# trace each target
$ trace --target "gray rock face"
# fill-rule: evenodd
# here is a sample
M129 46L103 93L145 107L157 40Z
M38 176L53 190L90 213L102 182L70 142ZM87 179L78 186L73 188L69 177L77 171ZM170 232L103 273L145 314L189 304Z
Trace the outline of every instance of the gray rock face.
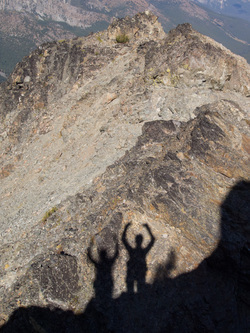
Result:
M0 259L1 263L1 320L3 332L245 332L249 329L249 179L249 67L243 59L235 56L216 43L192 30L189 25L180 26L165 36L158 23L150 13L136 15L126 32L125 20L118 21L105 32L84 39L44 45L16 68L8 83L1 85L2 147L1 197L2 213ZM121 45L115 42L112 30L130 34L130 42ZM222 65L216 71L213 64L217 61Z

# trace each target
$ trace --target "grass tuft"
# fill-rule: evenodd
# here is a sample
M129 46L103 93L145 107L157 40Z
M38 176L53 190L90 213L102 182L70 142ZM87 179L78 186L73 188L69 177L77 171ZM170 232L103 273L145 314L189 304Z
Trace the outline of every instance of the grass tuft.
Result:
M116 36L116 42L119 43L124 43L122 44L129 42L129 37L127 35L123 34Z
M56 207L52 207L52 208L48 210L45 214L42 219L42 222L45 223L50 216L59 209Z

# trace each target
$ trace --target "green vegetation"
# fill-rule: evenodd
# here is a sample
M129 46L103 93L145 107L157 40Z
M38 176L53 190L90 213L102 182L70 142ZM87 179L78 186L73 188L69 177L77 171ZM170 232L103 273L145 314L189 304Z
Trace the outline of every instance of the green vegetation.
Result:
M99 42L103 42L103 41L100 36L99 34L97 37L96 37Z
M45 214L42 219L42 222L45 223L51 215L57 211L59 209L56 207L52 207L52 208L48 210Z
M116 36L116 42L119 43L124 43L122 44L129 42L129 37L127 35L123 34Z

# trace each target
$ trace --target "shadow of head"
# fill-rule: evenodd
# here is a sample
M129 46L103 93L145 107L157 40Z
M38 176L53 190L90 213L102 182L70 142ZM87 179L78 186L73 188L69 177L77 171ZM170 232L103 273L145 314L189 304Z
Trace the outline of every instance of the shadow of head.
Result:
M100 257L101 261L104 261L108 259L107 251L104 249L103 248L100 252Z
M137 247L141 247L143 240L143 236L140 234L136 235L136 236L135 240L136 244Z

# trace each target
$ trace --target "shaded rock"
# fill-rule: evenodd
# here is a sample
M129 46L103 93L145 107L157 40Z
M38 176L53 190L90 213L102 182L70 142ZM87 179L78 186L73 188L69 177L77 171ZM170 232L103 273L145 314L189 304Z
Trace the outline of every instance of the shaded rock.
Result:
M71 256L66 254L62 251L59 255L52 255L47 258L42 258L38 260L32 264L33 275L34 279L38 280L40 285L41 291L47 299L52 299L62 300L65 301L66 299L70 302L76 293L78 288L78 280L77 263L76 259Z

